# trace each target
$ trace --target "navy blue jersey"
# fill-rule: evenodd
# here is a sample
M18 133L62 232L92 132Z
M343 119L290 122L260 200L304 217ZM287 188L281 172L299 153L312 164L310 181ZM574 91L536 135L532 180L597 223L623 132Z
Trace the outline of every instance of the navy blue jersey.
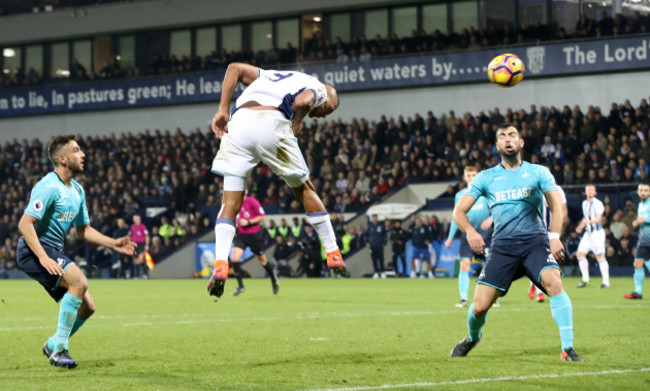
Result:
M367 243L374 247L382 246L386 244L388 239L387 232L386 228L383 222L379 222L375 223L370 222L367 227L365 234L365 239Z
M425 241L431 241L430 237L431 235L430 230L427 226L423 225L420 227L413 225L411 229L411 237L413 246L420 248L427 248L428 246Z

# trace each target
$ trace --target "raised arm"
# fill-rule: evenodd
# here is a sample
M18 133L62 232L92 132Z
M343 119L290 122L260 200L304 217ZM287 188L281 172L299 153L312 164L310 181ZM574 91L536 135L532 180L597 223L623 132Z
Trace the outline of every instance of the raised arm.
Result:
M227 68L222 85L222 90L219 108L213 120L212 129L216 136L219 140L227 130L227 123L229 119L229 111L231 98L239 82L247 86L252 83L258 77L258 68L249 64L239 63L231 63Z

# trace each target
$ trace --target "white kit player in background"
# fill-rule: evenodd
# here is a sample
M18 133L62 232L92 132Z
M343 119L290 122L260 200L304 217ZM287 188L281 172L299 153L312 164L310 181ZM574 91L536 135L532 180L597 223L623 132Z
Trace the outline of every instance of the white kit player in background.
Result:
M602 282L599 288L610 288L609 273L609 266L605 256L605 248L606 236L601 222L604 211L604 206L602 202L595 197L597 193L595 185L588 183L585 187L585 192L587 199L583 201L582 208L584 217L576 229L579 234L584 230L584 234L581 239L578 247L577 256L582 277L582 282L576 286L583 289L589 282L589 268L588 261L586 257L590 251L594 254L598 263L602 277Z
M540 303L545 301L544 293L538 288L530 280L529 293L529 299L536 299ZM562 188L558 185L557 187L560 193L562 202L562 206L563 222L565 225L568 221L568 213L567 200L566 195ZM544 223L548 231L551 232L550 226L552 214L550 209L545 199L544 198L543 209L543 215Z

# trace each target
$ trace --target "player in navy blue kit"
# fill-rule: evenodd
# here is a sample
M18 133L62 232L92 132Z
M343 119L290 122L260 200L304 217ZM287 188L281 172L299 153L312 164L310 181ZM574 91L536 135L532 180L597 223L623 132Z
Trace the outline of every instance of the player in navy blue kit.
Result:
M561 341L561 359L567 361L584 361L573 349L573 317L571 300L564 290L557 261L563 258L563 246L559 238L562 225L562 207L560 195L553 177L545 167L522 161L520 153L524 143L519 131L514 125L506 123L498 126L496 136L496 148L502 159L500 164L478 174L473 180L467 192L460 200L454 209L453 216L459 228L466 233L470 246L475 253L482 253L485 245L483 238L468 220L467 213L481 195L487 198L494 223L494 229L489 258L478 279L474 301L468 312L469 335L456 345L451 352L452 357L465 357L480 341L482 328L486 321L488 311L499 296L506 294L513 280L526 276L550 296L552 316L559 328ZM551 233L544 227L542 211L544 197L547 201L552 214Z
M650 272L650 184L646 183L639 183L637 192L641 201L638 207L638 217L633 221L633 225L640 228L640 235L635 255L634 266L634 280L635 290L630 294L625 294L623 298L630 299L642 299L642 289L645 276L644 265Z
M428 247L431 242L431 231L427 226L423 225L423 220L419 217L415 217L415 224L411 227L410 232L412 243L411 268L410 278L416 278L420 270L421 262L427 262L428 268L428 273L427 274L428 278L434 278L432 269L430 253ZM423 273L419 277L424 278Z
M32 189L30 201L19 223L18 227L23 237L18 241L17 252L17 265L32 278L40 283L54 300L61 303L57 330L54 335L45 342L42 349L44 354L49 358L51 365L69 368L77 367L77 362L70 357L68 351L68 340L95 311L95 304L89 291L86 277L76 265L63 252L65 236L70 227L74 224L78 236L86 240L128 255L135 255L135 245L128 236L116 239L103 235L91 227L85 200L85 193L80 183L72 178L83 171L85 155L75 140L73 136L58 136L51 143L48 150L49 157L55 170L42 178Z

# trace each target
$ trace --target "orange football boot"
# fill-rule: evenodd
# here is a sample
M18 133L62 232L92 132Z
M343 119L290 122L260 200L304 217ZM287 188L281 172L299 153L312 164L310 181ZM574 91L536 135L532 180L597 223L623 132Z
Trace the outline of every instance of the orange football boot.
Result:
M223 260L219 260L214 262L214 271L211 278L207 288L209 295L219 298L223 295L224 291L224 287L229 274L229 270L228 261Z
M343 274L347 270L347 266L343 260L339 249L335 249L337 250L327 253L327 265L330 270L337 274Z

